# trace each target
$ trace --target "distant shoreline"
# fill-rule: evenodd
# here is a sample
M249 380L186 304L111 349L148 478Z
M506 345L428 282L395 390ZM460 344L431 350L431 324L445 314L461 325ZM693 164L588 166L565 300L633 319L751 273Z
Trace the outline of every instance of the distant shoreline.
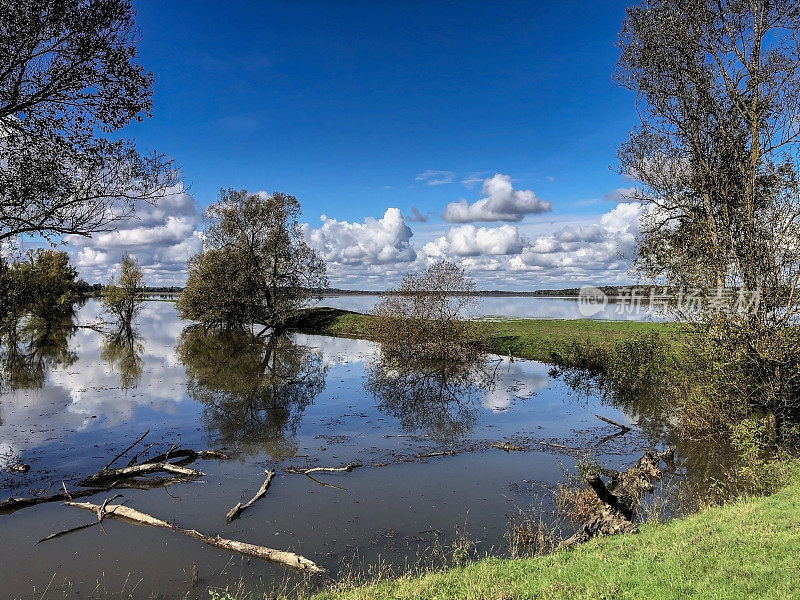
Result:
M554 298L578 298L580 294L580 288L567 288L555 290L512 291L496 290L479 290L461 295L480 297L531 297ZM396 290L350 290L334 288L329 288L321 292L321 297L352 296L366 296L397 295ZM167 288L144 288L143 293L149 295L178 296L183 288L175 287ZM598 288L604 292L609 299L625 296L619 292L624 289L630 290L631 286L605 286Z

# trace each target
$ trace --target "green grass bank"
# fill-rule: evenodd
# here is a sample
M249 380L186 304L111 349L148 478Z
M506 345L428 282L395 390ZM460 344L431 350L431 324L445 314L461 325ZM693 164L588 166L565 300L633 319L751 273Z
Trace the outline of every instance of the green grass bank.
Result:
M528 559L484 559L463 567L421 576L406 576L346 590L331 590L313 596L314 600L422 599L431 600L600 599L673 599L682 598L735 599L746 598L775 599L800 598L800 477L800 463L788 463L789 478L779 490L769 496L743 499L727 505L709 508L690 517L663 524L645 524L638 535L626 535L596 539L570 550Z
M488 352L551 363L555 353L567 358L573 353L576 343L610 351L616 343L652 333L658 333L669 344L677 344L683 334L679 325L668 323L623 321L536 319L507 319L509 320L476 321L476 337L481 347ZM290 323L290 328L308 333L364 339L374 339L371 335L373 316L337 309L321 307L305 310Z

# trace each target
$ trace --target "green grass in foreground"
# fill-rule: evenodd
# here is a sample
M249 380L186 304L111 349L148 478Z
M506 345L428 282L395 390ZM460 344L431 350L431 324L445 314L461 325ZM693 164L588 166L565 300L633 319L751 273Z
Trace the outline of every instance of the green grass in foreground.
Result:
M800 598L800 466L793 462L790 482L770 496L740 500L725 506L710 508L690 517L665 524L645 524L639 534L597 539L571 550L531 559L486 559L462 567L418 577L409 576L343 591L330 591L314 596L315 600L417 599L470 600L638 598L647 599L687 598L744 598L775 599Z
M476 322L481 346L488 352L551 363L553 353L567 354L574 343L587 343L594 347L609 349L617 341L652 332L658 332L671 342L680 339L681 331L678 325L667 323L620 321L536 319L514 319ZM299 330L333 336L370 339L372 316L332 308L314 308L303 312L293 325Z

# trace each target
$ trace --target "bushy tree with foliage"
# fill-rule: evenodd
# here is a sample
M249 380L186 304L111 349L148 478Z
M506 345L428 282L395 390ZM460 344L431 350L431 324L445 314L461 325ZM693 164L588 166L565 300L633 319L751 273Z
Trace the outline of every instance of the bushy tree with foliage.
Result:
M127 254L121 258L119 277L111 279L108 285L104 287L102 293L103 303L106 309L116 318L120 328L130 328L133 320L140 309L142 300L141 295L144 277L139 261Z
M73 312L73 305L78 299L75 268L71 265L67 253L46 249L40 249L27 252L25 259L12 262L3 261L0 265L0 305L2 309L2 331L13 339L24 318L32 318L42 322L46 331L54 324Z
M800 413L800 345L794 324L800 312L800 192L796 162L800 129L800 5L790 0L724 0L716 2L689 0L649 0L628 9L620 40L621 54L615 79L637 93L641 122L619 152L623 172L641 182L635 197L650 206L643 225L638 266L645 275L677 287L702 289L706 303L680 316L697 324L700 343L695 352L705 357L712 374L727 386L722 399L743 398L743 406L757 406L786 415ZM719 304L709 299L741 289L759 293L759 303L743 311L719 311Z
M471 336L471 325L466 319L466 311L475 301L474 292L474 281L466 275L465 271L453 262L440 260L419 273L407 273L396 290L389 290L371 312L377 318L375 334L384 354L402 354L411 353L424 360L446 359L460 354L477 352Z
M269 195L229 189L221 191L220 200L207 209L206 247L203 252L190 260L188 281L178 301L179 315L183 318L198 321L208 326L227 328L239 328L251 323L259 323L278 330L327 285L325 264L305 242L298 221L300 206L296 198L279 192Z
M40 319L46 323L51 323L72 312L74 303L78 300L76 276L78 271L70 264L69 257L66 253L47 249L29 253L27 261L22 266L28 271L27 278L29 282L30 296L30 310L33 316Z
M406 274L397 289L388 291L372 311L375 325L373 333L380 346L380 352L368 367L366 389L378 399L380 409L399 419L404 428L417 433L425 433L440 444L453 443L468 435L476 421L478 400L494 386L494 371L488 363L486 354L476 345L476 331L468 319L467 310L475 301L473 280L456 263L440 260L421 272Z
M132 142L115 133L131 121L139 121L151 114L153 78L136 61L138 34L134 26L134 13L129 0L17 0L0 3L0 241L23 234L36 234L51 238L64 234L89 235L132 213L138 200L156 201L175 182L176 173L164 155L140 155Z

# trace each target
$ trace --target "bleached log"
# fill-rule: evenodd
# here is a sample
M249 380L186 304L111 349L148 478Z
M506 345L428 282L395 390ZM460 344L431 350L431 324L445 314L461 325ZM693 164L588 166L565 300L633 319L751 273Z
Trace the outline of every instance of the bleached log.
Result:
M360 464L349 464L344 467L317 467L305 469L302 469L294 467L289 467L285 469L285 473L310 475L311 473L326 472L350 472L357 468L363 466Z
M101 506L86 502L65 502L66 505L90 511L95 513L102 512L105 518L112 518L129 522L140 525L169 529L201 541L209 545L278 564L292 569L306 572L317 575L326 575L327 571L312 561L300 555L290 552L273 549L262 546L205 534L192 529L184 529L163 520L123 505L107 505L103 511Z
M163 471L184 477L198 477L206 475L199 471L164 461L164 462L145 463L127 467L111 469L106 468L80 481L77 485L85 487L98 484L105 481L136 477L146 474L156 472Z
M248 502L243 505L239 502L226 514L226 520L229 524L235 519L239 517L242 512L265 495L275 474L274 469L265 471L266 478L257 492Z

